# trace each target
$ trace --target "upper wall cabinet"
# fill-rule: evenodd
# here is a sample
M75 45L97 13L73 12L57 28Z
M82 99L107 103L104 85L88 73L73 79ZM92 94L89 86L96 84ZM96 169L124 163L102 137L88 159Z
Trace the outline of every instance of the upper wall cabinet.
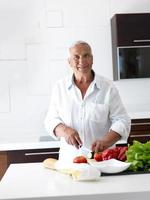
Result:
M112 34L112 38L115 43L116 41L116 45L119 46L129 46L146 45L150 45L150 13L138 13L134 14L115 14L111 20Z
M113 79L116 80L124 79L139 78L150 78L150 23L150 13L137 13L135 14L117 14L112 17L111 22L112 44L113 66Z

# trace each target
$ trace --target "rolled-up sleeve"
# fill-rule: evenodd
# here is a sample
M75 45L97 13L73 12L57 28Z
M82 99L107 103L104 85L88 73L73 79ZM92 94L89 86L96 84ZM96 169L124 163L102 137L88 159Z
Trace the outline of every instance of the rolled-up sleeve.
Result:
M110 90L109 107L110 105L110 113L109 118L110 116L111 125L110 129L120 134L122 140L123 140L127 141L130 131L131 124L131 120L128 114L127 113L125 108L123 104L118 91L116 87L114 86L112 86Z
M54 139L59 139L55 136L54 131L55 127L59 124L62 123L63 123L63 122L59 116L58 110L58 106L57 101L58 101L57 92L57 88L55 87L52 92L52 94L49 107L44 123L45 127L47 131Z

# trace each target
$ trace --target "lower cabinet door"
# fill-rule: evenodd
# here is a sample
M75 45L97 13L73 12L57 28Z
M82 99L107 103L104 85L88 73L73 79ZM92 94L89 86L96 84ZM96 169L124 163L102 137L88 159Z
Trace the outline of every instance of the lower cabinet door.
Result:
M6 171L7 169L7 152L3 151L5 152L0 152L0 181Z

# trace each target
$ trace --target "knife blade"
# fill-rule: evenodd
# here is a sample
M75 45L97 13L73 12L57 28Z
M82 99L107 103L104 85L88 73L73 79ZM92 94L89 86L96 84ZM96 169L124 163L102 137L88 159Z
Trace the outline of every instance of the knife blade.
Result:
M82 145L79 149L79 153L82 155L86 156L88 158L92 158L94 154L94 152L91 152L93 151L89 149Z

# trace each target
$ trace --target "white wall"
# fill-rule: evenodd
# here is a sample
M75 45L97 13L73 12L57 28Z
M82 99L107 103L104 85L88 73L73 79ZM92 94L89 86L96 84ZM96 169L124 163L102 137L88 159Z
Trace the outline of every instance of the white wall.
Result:
M52 87L56 80L68 73L69 69L66 59L68 46L75 40L85 40L90 43L93 49L94 57L94 70L98 73L112 79L112 60L111 41L110 18L116 13L143 12L150 12L150 0L128 0L124 1L120 0L58 0L0 0L0 91L0 141L5 142L14 140L19 141L20 139L34 141L47 134L43 126L43 122L48 106ZM150 94L148 88L150 84L150 79L140 79L136 80L124 80L115 82L119 90L125 105L131 117L149 117L150 111Z

